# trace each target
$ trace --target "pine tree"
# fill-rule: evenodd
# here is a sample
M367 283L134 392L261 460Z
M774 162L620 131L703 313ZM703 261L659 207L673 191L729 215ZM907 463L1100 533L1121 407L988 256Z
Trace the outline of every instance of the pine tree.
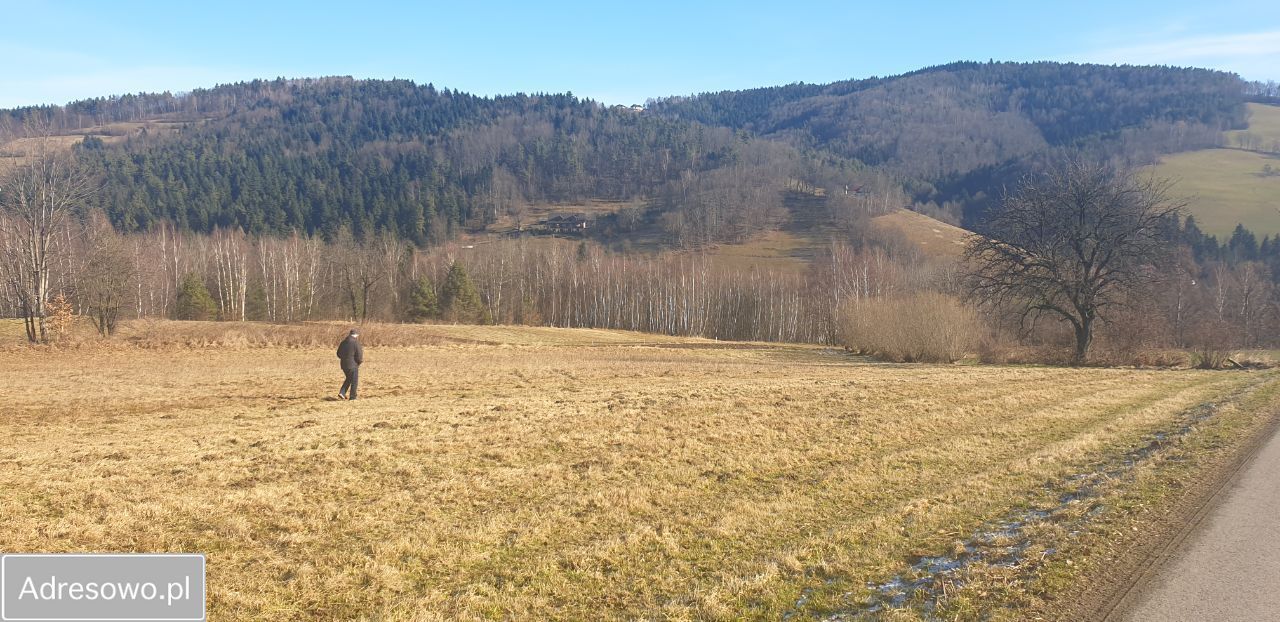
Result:
M482 302L472 282L460 262L456 261L452 264L441 291L441 306L445 319L455 322L487 324L492 322L487 309Z
M415 281L409 294L408 308L406 314L409 320L415 322L440 317L440 308L433 285L430 279L424 275Z
M174 317L180 320L207 320L213 318L216 312L216 306L203 281L198 275L193 273L185 276L178 291Z
M268 320L268 308L266 296L266 292L261 285L255 283L253 286L249 287L245 303L245 316L247 320L254 321L264 321Z

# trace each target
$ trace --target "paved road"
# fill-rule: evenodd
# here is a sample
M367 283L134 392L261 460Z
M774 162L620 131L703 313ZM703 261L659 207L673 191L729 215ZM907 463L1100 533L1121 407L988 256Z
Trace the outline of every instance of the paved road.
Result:
M1126 619L1145 622L1172 621L1235 621L1280 620L1280 433L1267 441L1226 492L1220 504L1209 513L1199 527L1161 567L1136 599Z

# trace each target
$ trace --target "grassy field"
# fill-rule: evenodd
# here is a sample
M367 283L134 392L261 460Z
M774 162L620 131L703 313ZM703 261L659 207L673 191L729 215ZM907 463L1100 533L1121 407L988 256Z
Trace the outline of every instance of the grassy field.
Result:
M151 134L177 132L183 123L161 119L155 119L144 122L121 122L75 130L69 130L62 134L45 138L20 138L0 143L0 174L11 168L22 164L30 151L39 147L50 148L57 150L69 150L89 135L97 136L108 144L122 142L145 131Z
M955 261L960 259L970 232L919 213L903 209L876 217L872 221L874 226L890 231L896 232L918 247L926 257Z
M1261 172L1265 164L1280 169L1280 158L1259 153L1234 149L1211 149L1181 153L1166 157L1153 169L1156 175L1174 180L1173 195L1188 200L1188 211L1194 215L1201 229L1222 239L1229 236L1236 225L1242 223L1259 236L1280 234L1280 175L1264 176Z
M1249 144L1248 137L1255 137L1262 140L1264 147L1273 142L1280 142L1280 106L1267 105L1248 102L1247 107L1249 119L1247 129L1226 132L1228 146L1239 146Z
M1280 158L1273 154L1250 150L1256 148L1268 149L1280 144L1280 107L1249 103L1249 128L1224 133L1224 144L1231 148L1193 151L1167 156L1151 170L1158 176L1171 179L1176 183L1173 194L1188 201L1189 212L1194 215L1201 229L1222 239L1228 238L1237 224L1242 224L1259 236L1280 234L1280 174L1268 176L1263 174L1264 165L1280 170Z
M721 267L744 271L752 269L791 272L803 272L818 255L826 249L829 243L815 235L807 235L795 232L776 230L757 235L745 242L738 244L719 244L707 254L714 264Z
M379 344L412 337L427 346L368 346L359 402L332 399L339 380L331 346L312 347L299 340L308 327L277 336L279 346L255 347L274 328L164 323L126 328L136 346L0 351L7 406L0 420L0 551L190 551L207 553L210 619L300 620L569 619L800 619L869 611L885 583L918 570L918 560L957 550L970 532L1058 496L1056 485L1143 445L1155 432L1178 427L1188 409L1276 382L1271 372L1245 373L872 364L822 347L687 340L624 332L456 326L369 329ZM880 603L881 615L911 620L925 611L964 617L975 610L1013 619L1046 602L1033 574L979 573L938 603ZM1045 559L1048 540L1027 547L1026 559ZM318 327L325 340L341 326Z
M769 231L741 244L721 244L711 251L710 255L717 265L739 269L757 269L791 271L804 271L815 258L828 251L831 233L824 236L821 232ZM875 217L871 221L873 227L897 236L918 248L923 255L936 260L955 261L961 258L968 231L912 211L900 209L890 213Z

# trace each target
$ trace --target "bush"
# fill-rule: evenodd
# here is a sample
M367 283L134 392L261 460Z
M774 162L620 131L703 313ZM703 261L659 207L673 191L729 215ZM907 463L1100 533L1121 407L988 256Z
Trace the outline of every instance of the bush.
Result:
M1189 352L1192 366L1199 369L1222 369L1226 367L1232 358L1234 351L1233 345L1235 341L1231 328L1225 321L1213 319L1207 319L1198 324L1191 332L1189 339Z
M1213 370L1226 368L1232 358L1233 352L1229 350L1220 349L1216 347L1208 346L1197 346L1190 349L1190 355L1192 366L1198 369L1209 369Z
M975 311L951 296L932 292L911 295L871 299L848 305L843 309L841 327L843 345L850 350L895 362L938 362L951 363L961 359L971 351L982 331L982 325Z

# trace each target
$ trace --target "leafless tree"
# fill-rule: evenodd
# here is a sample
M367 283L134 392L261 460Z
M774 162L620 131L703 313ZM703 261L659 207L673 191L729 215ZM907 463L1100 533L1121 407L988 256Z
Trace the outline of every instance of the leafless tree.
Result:
M89 224L86 241L84 277L77 293L84 307L92 317L101 336L109 336L114 333L121 310L130 300L130 285L137 280L138 275L131 248L124 237L114 231L110 223L100 214L94 214Z
M358 242L347 231L343 230L337 237L330 258L332 272L336 278L338 291L350 310L350 318L364 323L370 312L370 305L376 297L376 293L388 276L386 254L373 242Z
M5 280L17 298L25 322L27 338L34 343L48 341L45 305L50 296L51 265L55 263L58 251L57 238L65 229L74 211L81 207L94 190L93 181L77 163L72 153L56 149L50 136L34 126L27 131L36 135L21 161L0 183L0 237L4 242L1 259L6 265Z
M1106 164L1074 161L1041 175L1028 177L988 218L990 237L973 235L965 251L971 292L979 301L1013 310L1025 329L1042 316L1055 317L1071 324L1075 338L1074 364L1085 362L1097 322L1104 319L1135 285L1156 278L1154 266L1172 246L1165 232L1182 207L1167 198L1168 182L1137 176L1133 171Z
M249 273L247 241L244 232L240 229L224 230L215 228L211 238L213 255L216 299L219 306L219 315L222 319L244 321Z

